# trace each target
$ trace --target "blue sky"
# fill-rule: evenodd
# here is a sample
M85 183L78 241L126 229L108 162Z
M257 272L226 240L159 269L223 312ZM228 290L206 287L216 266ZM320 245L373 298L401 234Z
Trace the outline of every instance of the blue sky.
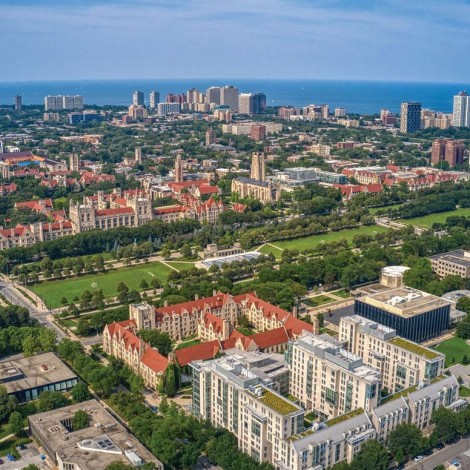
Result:
M467 82L470 74L470 0L106 0L0 0L0 17L3 21L0 36L0 62L2 66L1 80L153 78L196 77L350 79Z

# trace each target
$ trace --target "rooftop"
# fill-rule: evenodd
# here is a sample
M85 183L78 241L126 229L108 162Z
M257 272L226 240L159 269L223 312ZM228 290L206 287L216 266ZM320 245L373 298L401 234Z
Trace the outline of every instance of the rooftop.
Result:
M133 459L139 458L145 462L157 462L157 468L164 468L158 466L158 461L144 446L125 430L123 426L94 399L55 410L33 415L28 418L33 434L42 442L47 442L47 446L52 452L57 453L63 462L79 464L81 470L93 470L102 469L111 463L117 461L128 464ZM78 409L87 412L90 418L90 423L87 428L77 431L70 432L66 426Z
M377 307L398 315L405 317L410 317L421 314L440 307L450 306L449 302L441 298L419 290L408 287L399 287L401 288L388 289L384 291L367 295L359 299L360 301Z
M48 384L52 384L66 380L73 379L77 377L54 353L50 352L16 360L6 360L0 363L0 381L7 391L7 393L12 394L19 391L32 389L43 386Z
M258 401L267 406L276 412L282 415L286 415L302 410L299 406L294 404L294 403L278 394L273 392L265 387L259 386L254 390L253 394L258 400Z
M442 354L436 352L430 349L421 346L413 342L407 340L400 337L396 337L389 340L390 343L394 345L407 350L413 353L424 357L431 360L437 358L442 357Z
M462 250L456 250L449 252L432 256L430 259L433 260L448 261L455 264L466 267L466 268L470 267L470 251Z

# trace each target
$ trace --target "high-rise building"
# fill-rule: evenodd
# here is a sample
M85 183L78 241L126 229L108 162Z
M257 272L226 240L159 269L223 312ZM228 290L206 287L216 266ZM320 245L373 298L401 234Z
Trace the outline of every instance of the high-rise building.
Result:
M174 175L174 179L175 183L179 183L183 181L183 162L180 155L177 155L175 162Z
M144 93L141 91L135 91L133 94L133 105L136 106L144 106Z
M216 135L213 129L211 128L209 128L206 132L205 138L205 142L206 146L208 146L216 143Z
M15 98L15 105L14 107L15 111L21 111L22 109L22 99L21 95L16 95Z
M219 87L211 87L206 90L206 102L207 104L211 104L220 105L221 103L221 88Z
M260 152L253 152L252 156L251 173L251 178L258 181L265 181L266 179L265 163L264 154Z
M256 93L254 94L253 95L253 114L260 114L266 110L266 95L263 93Z
M465 144L463 140L444 139L436 139L433 141L431 153L431 164L438 165L442 161L447 161L451 167L463 163L465 154Z
M201 99L201 93L198 89L194 88L191 89L186 92L187 101L188 103L193 104L199 103L202 102Z
M470 127L470 96L464 91L458 93L458 95L454 96L453 105L453 126L458 127Z
M54 113L48 112L50 113L44 113L43 116L43 121L46 122L58 122L60 119L60 117L59 113L53 112Z
M149 100L150 108L152 109L156 109L160 100L160 93L157 91L151 91L149 96Z
M180 103L174 102L168 102L164 103L158 103L157 108L157 114L160 116L166 116L172 114L179 114L181 109L181 107Z
M322 104L321 107L321 116L324 120L328 119L329 115L329 105L327 104Z
M63 96L59 95L60 96L45 96L45 110L51 110L74 109L83 109L83 96L79 95L72 96L68 95Z
M232 111L238 112L239 105L238 101L239 97L239 93L238 88L231 85L228 85L221 88L220 97L220 104L228 106Z
M336 117L342 117L346 116L346 108L340 107L339 108L335 108L334 115Z
M413 102L405 102L401 104L401 111L400 132L405 133L412 133L418 131L421 127L421 103Z
M251 126L250 133L250 138L255 141L257 142L264 141L266 138L266 126L264 125L258 125L256 124Z
M238 110L240 114L253 114L254 106L254 95L251 93L241 93L239 96L239 101Z

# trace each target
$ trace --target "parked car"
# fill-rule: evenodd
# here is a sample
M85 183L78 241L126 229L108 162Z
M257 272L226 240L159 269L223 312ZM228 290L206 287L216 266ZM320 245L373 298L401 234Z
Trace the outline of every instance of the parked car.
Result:
M438 450L442 450L445 446L445 444L441 443L440 443L436 445L436 449Z
M7 457L9 461L14 461L17 459L11 454L7 454Z
M424 457L421 455L419 455L415 457L414 460L414 461L418 462L422 460Z

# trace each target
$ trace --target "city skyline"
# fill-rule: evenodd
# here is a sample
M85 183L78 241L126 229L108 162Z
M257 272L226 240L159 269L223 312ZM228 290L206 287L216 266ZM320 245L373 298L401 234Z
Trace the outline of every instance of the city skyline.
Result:
M343 2L312 2L282 0L250 2L239 0L228 5L201 0L189 3L185 0L152 2L140 0L130 5L120 0L86 0L79 2L48 0L38 2L5 0L0 7L5 26L0 43L6 47L0 47L0 58L6 65L3 80L98 79L141 78L190 76L214 79L222 74L234 78L287 78L421 81L432 82L465 82L470 68L462 47L469 35L470 3L465 0L455 0L451 2L382 2L379 6L357 1L354 5ZM201 52L208 60L201 60ZM154 34L157 23L159 34Z

